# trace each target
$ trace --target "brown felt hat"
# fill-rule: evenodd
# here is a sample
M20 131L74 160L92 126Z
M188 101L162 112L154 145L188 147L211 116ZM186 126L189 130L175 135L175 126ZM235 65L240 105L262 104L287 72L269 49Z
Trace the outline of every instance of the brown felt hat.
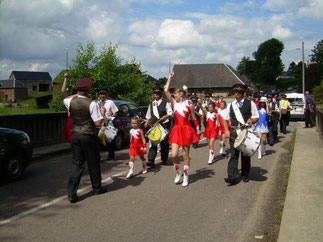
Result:
M75 83L74 88L78 90L78 91L87 90L91 87L92 84L92 80L89 78L83 78L81 79L80 79Z

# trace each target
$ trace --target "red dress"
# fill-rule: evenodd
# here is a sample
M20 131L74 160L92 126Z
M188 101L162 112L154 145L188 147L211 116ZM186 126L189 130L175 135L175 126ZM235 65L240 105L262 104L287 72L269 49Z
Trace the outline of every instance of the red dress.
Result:
M144 149L144 145L142 141L141 133L141 129L137 128L138 129L133 129L133 127L130 131L130 135L131 139L129 153L130 156L138 156L146 154L145 150Z
M209 138L217 138L218 136L218 131L217 120L216 116L217 116L216 112L210 113L211 112L207 112L206 119L206 126L204 134L204 137Z
M186 100L182 102L176 102L174 106L174 125L171 131L169 139L169 143L175 143L180 146L188 146L199 141L200 139L196 131L190 124L188 120L190 112L190 106L191 104Z
M68 115L67 121L66 122L65 127L62 134L62 138L68 140L70 143L72 140L72 135L71 128L72 120L70 114L69 116L69 112L67 115Z
M226 114L224 113L229 112L227 109L218 109L219 117L219 126L218 131L219 129L219 135L221 135L225 133L225 130L223 124L223 116L226 116ZM228 129L229 131L231 127L229 123L227 123L228 125Z

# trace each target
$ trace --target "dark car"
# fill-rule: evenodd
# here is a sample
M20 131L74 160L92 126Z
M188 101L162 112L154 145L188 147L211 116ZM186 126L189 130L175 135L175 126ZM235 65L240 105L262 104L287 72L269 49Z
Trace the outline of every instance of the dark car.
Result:
M29 137L25 132L19 130L4 128L0 127L0 171L1 177L8 181L15 181L21 178L23 174L26 167L30 164L32 157L33 147Z
M116 138L116 143L117 149L120 149L124 143L129 141L130 137L129 132L131 128L131 117L136 116L138 116L142 123L144 120L145 116L139 107L134 104L134 103L126 101L117 100L113 100L114 104L115 103L119 110L117 114L118 114L116 118L113 121L114 126L118 129L118 132Z

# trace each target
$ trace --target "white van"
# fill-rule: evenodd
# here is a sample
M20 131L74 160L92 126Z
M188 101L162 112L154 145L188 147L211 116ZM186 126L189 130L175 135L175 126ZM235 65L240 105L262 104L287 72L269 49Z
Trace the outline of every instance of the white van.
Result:
M286 93L287 99L290 103L292 107L292 109L290 112L290 118L293 119L301 120L305 120L305 99L304 94L300 93Z

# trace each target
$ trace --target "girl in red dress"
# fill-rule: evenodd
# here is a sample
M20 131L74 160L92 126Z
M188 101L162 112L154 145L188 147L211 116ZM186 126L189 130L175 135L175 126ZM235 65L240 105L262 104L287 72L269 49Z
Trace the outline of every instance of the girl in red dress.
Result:
M127 175L126 178L129 179L133 177L133 175L134 161L136 156L139 156L142 162L142 165L143 169L142 173L145 174L147 173L147 169L146 162L144 155L146 154L146 141L143 132L143 130L139 128L140 122L138 117L133 117L131 120L131 124L132 128L130 131L130 150L129 148L130 161L127 165L129 166L129 170Z
M220 135L219 141L220 151L218 152L224 156L226 154L225 147L226 140L224 127L223 122L227 122L228 129L229 131L231 127L230 125L227 121L222 118L225 117L229 114L226 114L230 111L226 108L226 103L225 101L221 101L220 103L220 107L218 110L219 126L218 131L219 129L219 137Z
M175 89L173 98L169 91L169 86L173 76L175 76L173 72L169 74L169 78L165 86L165 93L168 100L172 104L174 111L174 125L170 134L169 141L172 145L172 155L174 166L176 172L176 176L174 182L176 184L180 183L183 174L184 173L182 185L184 187L188 186L189 181L188 177L188 173L190 166L190 160L189 155L190 145L199 141L200 128L196 119L194 107L189 101L185 99L186 93L186 87L180 88ZM179 167L179 149L182 145L182 153L184 160L184 168L182 172ZM191 119L195 126L196 130L191 126L188 120L191 113Z
M215 157L214 152L214 144L215 140L218 136L218 118L217 111L215 108L215 104L214 102L210 102L208 105L208 109L207 113L204 109L204 112L206 112L206 126L204 134L204 137L208 138L209 150L209 158L208 163L209 165L213 163Z

